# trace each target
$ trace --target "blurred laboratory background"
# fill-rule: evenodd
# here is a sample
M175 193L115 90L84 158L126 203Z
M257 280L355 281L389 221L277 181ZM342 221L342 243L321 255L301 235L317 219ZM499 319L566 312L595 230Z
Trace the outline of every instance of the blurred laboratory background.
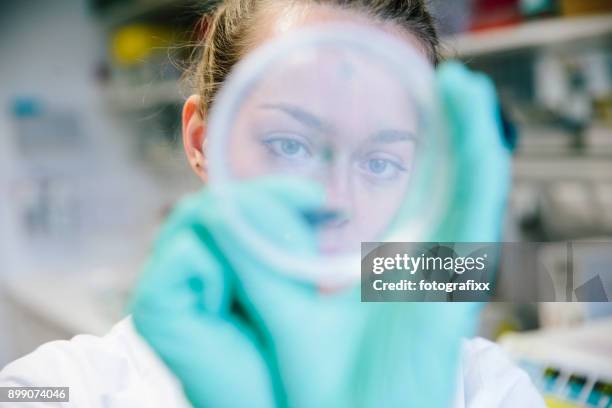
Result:
M0 367L49 340L66 339L80 333L102 335L124 316L125 302L159 224L177 199L200 186L184 158L180 136L180 107L191 89L182 76L204 27L198 24L201 14L212 5L210 0L24 0L0 2ZM457 58L494 78L505 113L514 128L510 142L515 146L511 200L506 220L505 241L546 241L540 262L553 271L563 255L563 240L612 241L612 0L429 0L429 4L438 21L446 58ZM550 406L566 401L589 406L612 407L612 309L609 303L576 303L492 304L483 313L480 332L483 336L500 342L530 373L547 396ZM612 253L593 253L579 265L577 274L611 276Z

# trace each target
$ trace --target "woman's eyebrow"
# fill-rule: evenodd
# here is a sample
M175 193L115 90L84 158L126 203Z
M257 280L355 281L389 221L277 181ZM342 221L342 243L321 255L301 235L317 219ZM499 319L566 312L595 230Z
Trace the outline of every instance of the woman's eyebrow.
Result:
M369 136L369 141L379 143L391 143L407 141L413 142L415 143L419 141L415 133L410 131L394 129L385 129L375 133L370 138Z
M318 131L323 132L329 130L331 126L323 121L313 114L306 111L296 106L288 104L278 103L280 104L264 104L260 105L261 108L266 109L272 109L279 110L285 113L290 116L294 119L311 128Z

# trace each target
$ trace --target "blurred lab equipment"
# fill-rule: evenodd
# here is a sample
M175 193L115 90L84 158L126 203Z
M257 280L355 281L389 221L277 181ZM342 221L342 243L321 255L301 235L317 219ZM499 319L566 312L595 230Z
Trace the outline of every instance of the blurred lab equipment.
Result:
M40 101L32 99L15 100L13 109L15 130L14 140L21 157L20 164L25 169L20 180L14 186L13 195L21 224L28 240L44 239L49 243L58 243L66 239L73 244L79 242L80 224L83 222L76 190L87 182L89 165L93 158L81 131L75 116L68 113L54 113L44 112Z
M590 14L603 13L612 11L612 5L609 1L605 0L560 0L560 4L561 12L565 15L570 16Z
M176 107L182 99L177 84L180 71L168 62L167 38L152 44L146 72L130 77L131 67L121 70L112 57L112 37L118 27L139 19L138 13L151 11L151 1L119 2L114 5L135 9L138 15L118 13L105 20L92 13L88 0L69 0L52 3L32 1L2 3L0 16L3 32L0 48L4 56L0 72L0 197L0 332L7 335L0 340L0 367L50 340L67 339L82 333L103 334L123 315L127 288L138 271L154 230L163 216L162 210L197 183L197 179L185 176L189 171L181 155L166 147L176 134L177 123ZM152 99L156 110L160 103L171 106L158 116L155 111L142 112L137 109ZM158 72L170 77L161 87L154 86L151 78L159 78ZM166 27L164 16L157 22L147 21L146 27ZM165 178L167 168L174 172L171 181ZM152 29L149 33L155 36L162 34Z
M111 161L105 145L92 139L80 109L56 108L43 99L23 96L12 101L10 132L4 141L14 156L6 175L7 199L4 203L11 222L6 230L10 235L10 241L2 241L2 250L11 251L11 262L6 262L0 278L0 295L5 318L2 323L3 330L10 331L13 345L8 354L14 358L32 350L44 342L60 338L65 339L81 333L102 334L124 315L127 292L146 250L148 239L155 225L150 216L155 204L146 202L146 197L155 197L158 193L136 170L120 160L121 156L115 155ZM127 189L138 196L129 197Z
M535 384L546 397L549 407L603 407L607 408L612 406L612 349L610 341L612 337L612 321L610 317L570 327L550 329L531 332L507 334L500 339L501 345L512 354L531 377Z
M15 145L15 151L18 159L9 179L10 199L8 204L17 221L19 234L15 239L22 243L24 251L35 254L35 259L29 259L29 264L37 266L63 264L66 259L86 257L91 250L101 250L95 246L117 230L138 229L145 222L149 207L141 200L124 196L123 189L136 188L147 192L146 181L124 179L122 184L115 177L117 171L125 168L125 163L104 161L104 155L111 152L102 152L103 145L92 140L85 130L77 111L52 109L41 100L31 99L17 99L13 108L13 133L9 142ZM122 208L122 212L108 211L109 208Z
M172 64L168 62L168 50L172 45L180 42L178 35L168 27L143 24L129 24L116 29L111 40L111 51L113 62L112 67L116 71L112 73L115 80L115 85L130 86L158 81L162 78L165 80L176 79L180 76L178 69ZM160 67L165 68L160 71Z

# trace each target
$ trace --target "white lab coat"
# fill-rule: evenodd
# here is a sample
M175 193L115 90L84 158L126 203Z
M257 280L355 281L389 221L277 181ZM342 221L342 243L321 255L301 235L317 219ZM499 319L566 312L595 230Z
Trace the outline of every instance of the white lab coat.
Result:
M45 344L30 354L11 363L0 372L0 386L70 386L70 403L57 404L43 403L19 403L20 408L79 407L104 408L129 408L140 407L155 408L186 407L190 406L183 394L179 383L134 329L131 319L126 318L115 326L104 338L80 334L69 341L56 341ZM514 365L497 345L483 339L465 341L454 408L544 407L543 401L525 373ZM2 408L12 405L0 403Z

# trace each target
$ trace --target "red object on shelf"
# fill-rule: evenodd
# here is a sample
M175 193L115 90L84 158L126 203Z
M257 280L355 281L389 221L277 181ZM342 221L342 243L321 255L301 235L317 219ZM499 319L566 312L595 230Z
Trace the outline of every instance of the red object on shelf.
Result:
M474 11L470 30L474 31L519 24L522 20L520 9L519 0L474 0Z

